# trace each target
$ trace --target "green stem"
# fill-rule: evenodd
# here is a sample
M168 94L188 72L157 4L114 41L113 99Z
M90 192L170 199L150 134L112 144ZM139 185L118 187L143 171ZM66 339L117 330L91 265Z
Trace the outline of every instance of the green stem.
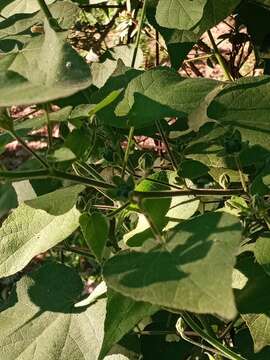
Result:
M127 202L124 204L118 208L117 208L108 214L107 216L110 217L110 218L115 216L121 212L125 209L130 205L130 202Z
M167 151L172 164L175 171L177 171L178 167L177 161L176 160L171 150L170 146L163 128L161 123L158 119L156 122L156 125L163 141L165 145Z
M82 176L91 176L96 180L105 181L105 180L96 170L92 165L77 161L71 166L77 171L80 172Z
M232 360L246 360L245 358L226 347L217 340L213 338L201 329L188 313L184 312L183 312L181 316L188 326L194 331L200 335L202 339L209 343L211 345L221 353L222 353L225 358Z
M234 156L235 160L238 170L241 183L242 186L245 193L249 192L248 191L246 183L244 177L244 175L240 160L238 155L237 154Z
M45 168L49 168L49 165L35 152L29 147L25 141L14 132L10 132L10 133L21 145L37 159Z
M181 196L191 195L200 196L226 196L239 195L244 193L243 189L228 189L230 190L224 189L187 189L189 190L169 191L153 191L145 192L135 191L131 194L131 198L135 199L135 203L138 199L167 198Z
M128 162L129 155L132 142L132 140L134 132L134 127L131 127L129 132L128 139L127 147L125 153L124 158L123 165L121 173L121 177L124 178L125 173Z
M73 182L83 184L90 187L101 189L114 189L114 186L108 183L102 182L71 174L52 169L46 169L42 170L29 171L17 172L6 172L0 171L0 179L21 180L30 179L37 179L54 178L64 180L69 180Z
M92 172L90 173L89 169L86 169L86 167L77 162L71 165L76 175L84 178L88 176L89 174L94 177L94 179L102 182L106 182L105 181L101 176L97 176L96 174L100 175L96 172ZM105 197L109 200L113 202L115 201L104 191L96 187L95 189L98 191ZM82 170L83 168L84 172ZM84 174L86 173L87 175ZM92 168L91 170L93 170Z
M41 179L49 177L49 170L47 169L41 169L43 170L24 171L18 171L14 172L8 171L0 171L0 179L9 180L16 180L35 179Z
M216 338L216 335L211 326L208 322L206 316L207 315L197 315L198 318L208 335L214 338Z
M147 0L144 0L141 17L139 24L138 32L137 34L135 46L132 60L131 67L134 67L135 65L138 49L139 47L140 39L142 31L143 25L146 9Z
M56 170L51 170L49 176L53 178L64 179L72 181L76 183L79 183L84 184L91 187L102 189L112 189L116 188L112 185L108 183L90 179L85 177L75 175L63 172Z
M49 23L50 23L50 20L54 18L53 17L47 5L44 0L37 0L45 16Z
M206 54L208 55L204 55L188 59L184 60L185 63L193 62L203 60L210 58L214 56L214 54Z
M45 116L47 125L48 139L48 149L50 150L52 147L53 142L52 139L52 127L50 122L49 113L49 107L47 103L45 106L44 104Z
M212 34L210 30L208 30L207 33L209 37L211 43L214 50L214 54L217 60L225 75L228 81L232 81L234 80L228 69L226 64L223 58L220 53L218 48L216 44Z

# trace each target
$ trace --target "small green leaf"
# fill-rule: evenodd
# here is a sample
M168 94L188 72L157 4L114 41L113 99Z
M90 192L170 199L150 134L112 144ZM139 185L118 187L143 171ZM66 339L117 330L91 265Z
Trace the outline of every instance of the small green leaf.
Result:
M257 261L264 269L267 274L270 275L270 234L266 234L262 236L261 236L256 240L255 247L255 252L254 250L255 257Z
M158 199L147 199L143 200L143 207L152 220L158 228L162 229L164 225L164 217L168 211L170 207L171 200L172 199L168 198ZM135 190L140 192L168 190L170 188L167 186L159 183L159 181L164 183L168 183L168 176L165 171L161 171L153 174L148 177L149 179L142 180L135 188ZM149 180L152 179L153 181Z
M89 213L83 213L80 218L80 223L81 229L87 244L99 262L101 262L108 237L109 231L109 226L107 218L103 214L99 213L87 214Z
M209 213L186 221L166 234L167 242L165 246L157 244L154 240L147 242L144 248L139 251L122 251L107 261L104 267L103 274L107 285L117 291L138 301L145 301L156 305L178 310L186 310L195 312L216 314L229 319L235 318L236 311L232 289L232 274L237 252L241 241L241 225L236 217L222 213Z
M13 121L8 115L6 111L6 109L1 109L0 107L0 128L7 131L12 132L14 131L14 126Z
M133 329L135 325L145 317L153 315L154 313L158 311L157 307L147 303L141 302L137 302L114 291L110 289L108 291L108 297L106 310L106 314L103 343L99 357L99 360L103 360L114 344L115 344L126 334Z

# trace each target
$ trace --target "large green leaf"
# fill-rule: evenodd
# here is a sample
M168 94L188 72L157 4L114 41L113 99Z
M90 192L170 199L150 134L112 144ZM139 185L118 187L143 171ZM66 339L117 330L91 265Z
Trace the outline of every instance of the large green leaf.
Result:
M88 66L70 45L66 43L65 39L66 33L56 33L48 25L44 36L34 37L22 51L4 56L0 61L0 106L22 105L32 103L41 103L68 96L73 94L89 86L91 82L90 71Z
M270 76L261 76L259 77L244 78L236 81L232 84L227 85L225 89L218 94L210 104L208 111L210 118L215 119L224 124L230 124L239 128L242 134L244 139L249 140L251 144L259 144L269 149L269 144L268 137L265 135L270 133L269 126L269 120L268 113L270 101L269 91L270 87Z
M132 80L127 87L123 101L116 107L116 115L121 116L128 116L129 120L129 124L138 128L150 125L156 120L169 116L186 116L194 110L203 101L207 94L221 83L214 80L196 78L198 79L182 78L176 72L166 68L159 68L146 72Z
M13 36L19 34L20 34L31 28L34 25L39 24L43 22L45 18L43 11L40 11L34 14L24 14L20 13L8 17L4 20L0 22L0 39L6 40L7 38L20 40L20 36ZM75 4L68 1L62 1L54 3L50 6L50 10L52 14L52 16L58 20L58 22L62 29L67 29L71 27L74 23L79 13L79 7ZM23 35L21 35L21 39L23 39ZM29 39L31 37L28 35Z
M18 284L9 301L0 315L1 326L0 343L0 358L7 360L37 360L41 359L60 360L97 360L102 341L105 314L106 300L100 300L86 309L80 311L73 307L82 290L82 283L78 274L69 267L58 264L49 263L44 265L38 270L21 279ZM116 354L105 359L123 360L128 358Z
M108 291L108 297L106 311L106 316L104 330L104 337L99 359L100 360L104 359L105 355L111 350L112 346L120 340L126 334L133 329L135 325L145 317L150 316L158 310L158 308L150 304L143 302L137 302L114 291L110 289Z
M176 310L186 310L201 313L217 314L226 318L233 318L236 313L233 294L231 286L233 269L235 261L235 257L241 241L241 227L236 217L221 213L209 213L187 221L177 227L166 235L166 245L147 242L145 248L140 251L123 251L113 257L105 263L103 274L108 285L117 291L138 301L144 301Z
M25 14L32 13L36 12L40 10L40 8L39 4L37 0L13 0L9 5L5 6L1 12L1 14L5 17L9 17L15 14L21 14L21 13ZM57 0L45 0L46 4L48 5L53 3Z
M24 268L34 256L46 251L69 236L79 225L79 218L80 214L74 205L80 192L85 188L78 185L59 190L22 203L5 221L0 230L0 277L5 277L13 274Z
M211 103L208 109L208 113L211 118L226 122L242 122L246 121L250 122L253 121L254 126L267 124L268 120L267 111L269 108L269 101L270 97L269 93L270 85L270 76L259 76L257 77L248 77L237 80L233 83L226 86L214 99Z
M164 198L162 199L145 199L143 202L143 207L152 220L156 225L157 227L161 228L164 221L164 217L170 208L171 200L170 198ZM164 183L168 183L168 176L165 171L161 171L153 174L149 176L149 180L148 179L142 180L135 188L135 190L140 192L168 190L168 187L157 182L159 181Z
M157 8L156 17L157 21L160 25L164 27L182 30L188 30L195 26L202 18L204 8L208 0L198 0L194 1L186 0L159 0Z

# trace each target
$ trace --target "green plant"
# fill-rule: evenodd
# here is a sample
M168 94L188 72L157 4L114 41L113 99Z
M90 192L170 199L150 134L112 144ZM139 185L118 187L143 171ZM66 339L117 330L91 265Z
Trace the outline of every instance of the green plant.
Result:
M14 138L29 152L29 157L18 169L10 171L1 166L0 175L1 181L0 192L1 216L7 216L0 229L0 273L2 289L0 347L0 358L5 360L52 359L100 360L201 359L270 359L270 309L269 305L270 265L270 143L269 138L270 82L268 67L270 0L162 0L96 1L89 6L89 1L49 0L5 0L0 3L0 103L1 149ZM69 43L68 30L94 6L108 13L128 8L136 22L126 34L127 43L102 51L100 63L89 66ZM240 54L239 66L229 62L220 49L210 29L231 14L235 14L237 29L222 37L229 39L240 52L247 40L255 54L255 66L264 66L265 76L239 78L244 56ZM220 66L226 80L181 77L178 71L187 54L206 31L211 45L204 56ZM172 67L158 66L149 70L142 69L142 55L139 48L141 34L147 26L156 30L156 54L159 59L159 34L163 37ZM35 103L42 112L37 118L13 122L10 106L21 106ZM83 259L99 284L88 297L82 295L83 285L77 259ZM45 150L34 151L27 142L30 131L46 125L48 146ZM154 139L155 143L163 146L161 152L139 145L141 135ZM53 137L54 124L59 124L60 137ZM239 30L244 24L247 28L247 36L240 36ZM76 254L75 260L65 261L68 253ZM53 104L61 108L56 112L50 111ZM36 257L45 254L38 264Z

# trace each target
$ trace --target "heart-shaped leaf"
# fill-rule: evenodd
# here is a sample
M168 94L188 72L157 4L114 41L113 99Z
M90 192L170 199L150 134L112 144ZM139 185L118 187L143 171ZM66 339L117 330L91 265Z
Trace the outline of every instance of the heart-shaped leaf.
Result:
M232 274L236 256L241 240L241 227L236 217L218 212L206 214L187 221L175 228L165 236L166 244L145 243L145 251L123 251L110 259L105 264L103 273L108 286L121 293L138 301L145 301L157 305L177 310L186 310L201 313L217 314L228 319L234 317L236 313L232 288Z

